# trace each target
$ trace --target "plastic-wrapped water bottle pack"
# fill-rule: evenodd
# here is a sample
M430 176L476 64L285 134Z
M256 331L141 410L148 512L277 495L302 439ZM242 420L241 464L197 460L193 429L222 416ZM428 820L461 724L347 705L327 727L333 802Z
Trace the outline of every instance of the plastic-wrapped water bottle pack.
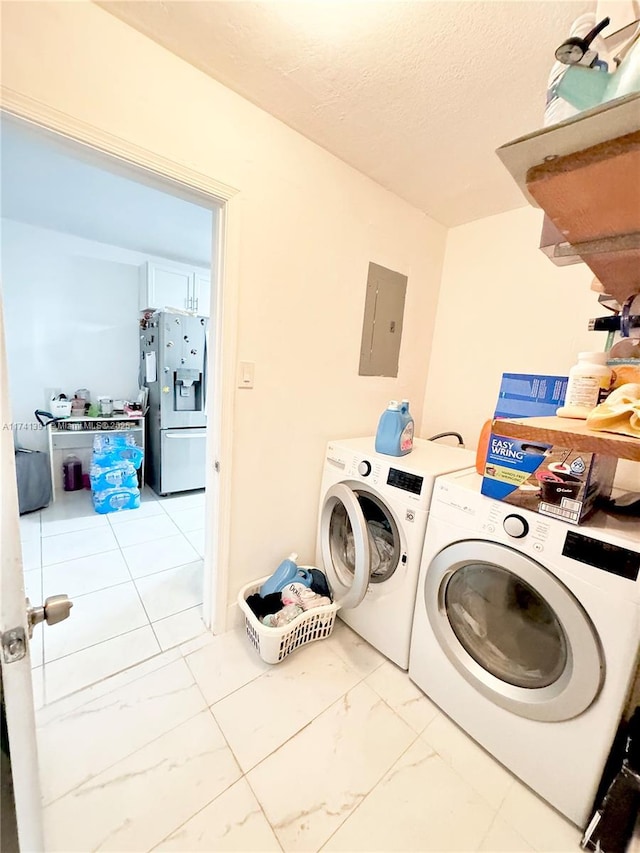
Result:
M92 460L90 475L93 501L95 511L101 514L138 508L140 504L140 492L138 486L137 470L142 464L144 456L143 450L135 444L134 436L128 433L97 434L94 439Z

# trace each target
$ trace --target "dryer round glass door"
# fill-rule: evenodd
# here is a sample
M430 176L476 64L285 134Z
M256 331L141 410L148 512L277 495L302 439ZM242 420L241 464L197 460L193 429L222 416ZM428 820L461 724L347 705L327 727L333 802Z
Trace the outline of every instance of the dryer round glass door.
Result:
M399 532L395 521L389 510L377 496L360 488L343 483L331 488L325 497L321 518L320 536L324 567L334 588L336 598L343 607L351 608L357 606L363 599L369 584L382 584L393 576L400 563L401 548Z
M502 681L519 687L537 689L549 686L558 680L566 668L568 656L564 632L554 612L541 596L525 581L501 567L475 562L463 566L451 575L445 587L445 608L451 628L460 644L483 668Z
M424 593L428 618L441 648L460 674L484 695L499 705L521 716L538 720L557 721L573 718L589 707L600 691L604 672L604 659L594 626L579 602L554 575L537 562L506 546L484 541L467 540L446 547L436 555L427 569Z

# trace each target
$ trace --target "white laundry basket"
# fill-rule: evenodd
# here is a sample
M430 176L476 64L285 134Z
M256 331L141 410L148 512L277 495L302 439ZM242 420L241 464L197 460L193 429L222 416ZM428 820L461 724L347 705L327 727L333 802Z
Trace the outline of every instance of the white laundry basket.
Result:
M302 646L315 641L326 638L332 633L339 606L334 603L314 608L300 614L283 627L270 627L262 624L245 601L251 594L258 593L263 583L271 576L268 575L252 582L241 589L238 595L238 603L245 617L245 627L248 638L261 657L266 663L273 664L280 662L288 655ZM313 566L299 566L299 568L310 570Z

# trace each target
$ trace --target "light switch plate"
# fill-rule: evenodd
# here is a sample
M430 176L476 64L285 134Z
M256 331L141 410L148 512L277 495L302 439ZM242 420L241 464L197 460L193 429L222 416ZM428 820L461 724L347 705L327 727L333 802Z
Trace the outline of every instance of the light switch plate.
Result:
M247 388L252 389L254 385L255 363L242 361L238 366L238 383L237 381L238 388Z

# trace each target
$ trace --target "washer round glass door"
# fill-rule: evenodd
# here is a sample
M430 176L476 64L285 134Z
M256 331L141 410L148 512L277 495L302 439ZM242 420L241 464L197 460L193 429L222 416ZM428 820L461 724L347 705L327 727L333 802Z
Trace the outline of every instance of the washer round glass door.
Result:
M543 566L509 547L485 541L468 540L447 546L436 555L427 569L424 593L428 617L440 646L457 670L478 690L497 704L521 716L537 720L558 721L575 717L591 705L601 687L604 670L604 660L595 629L586 612L567 588Z
M376 495L362 488L360 484L340 483L330 488L325 496L321 517L320 536L324 568L334 589L335 597L342 607L355 608L363 599L369 584L382 584L392 576L400 564L400 535L395 521L389 510Z

